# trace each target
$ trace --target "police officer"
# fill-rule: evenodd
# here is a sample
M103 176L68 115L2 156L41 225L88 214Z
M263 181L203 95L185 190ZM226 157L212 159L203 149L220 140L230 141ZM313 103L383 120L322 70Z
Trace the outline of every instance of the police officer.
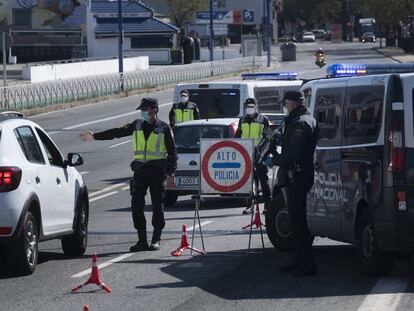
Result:
M267 117L259 113L258 105L255 98L247 98L244 104L245 108L245 116L239 119L238 129L236 130L235 137L238 138L254 139L254 144L256 147L269 126L269 121ZM270 205L271 198L271 194L268 182L268 177L267 175L268 171L267 166L262 163L254 163L254 178L256 182L260 181L260 183L264 199L264 209L263 213L265 213ZM243 212L244 215L252 212L252 206L248 203L246 208Z
M142 119L138 119L120 128L110 129L102 132L94 133L88 131L80 134L81 140L109 140L132 135L132 145L134 153L134 159L131 164L131 168L134 172L133 179L131 182L131 191L132 199L131 204L134 226L138 233L138 242L129 248L131 252L137 252L149 250L159 250L162 230L165 226L163 200L165 192L164 186L164 182L166 175L173 176L177 166L177 154L173 136L171 129L168 124L160 120L157 115L158 111L158 103L156 99L150 98L143 98L140 105L137 109L141 110ZM145 197L148 188L149 188L153 207L152 224L154 228L150 247L148 244L146 229L146 221L144 213Z
M194 103L189 101L189 92L186 90L182 90L180 93L180 103L175 103L170 111L169 115L170 125L173 128L176 124L187 121L200 119L200 114L197 105Z
M273 164L279 167L277 178L279 186L285 188L286 192L287 205L291 229L294 241L297 251L292 261L278 269L282 272L293 272L295 276L300 276L313 275L317 274L317 270L312 251L313 238L310 233L306 220L306 197L307 193L312 187L314 179L314 168L313 159L319 131L315 120L304 105L304 98L302 93L297 91L287 91L282 102L284 109L287 114L285 118L285 124L281 146L281 155L276 150L276 148L272 148L273 152Z

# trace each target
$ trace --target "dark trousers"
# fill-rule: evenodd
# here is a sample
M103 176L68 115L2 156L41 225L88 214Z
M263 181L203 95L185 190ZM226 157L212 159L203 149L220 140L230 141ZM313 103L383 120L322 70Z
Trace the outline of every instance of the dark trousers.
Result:
M285 186L286 193L287 199L287 204L290 223L291 230L292 234L296 247L300 250L306 251L312 249L313 238L310 233L307 223L306 218L306 197L310 187L306 186L306 182L302 182L301 180L296 180L294 184L290 184Z
M164 170L156 167L142 167L142 168L134 172L134 188L132 194L132 199L131 204L133 220L135 229L137 229L140 237L146 236L146 219L144 214L145 198L148 187L150 192L153 210L152 220L152 224L155 232L159 233L161 236L161 232L165 225L164 214L164 208L163 203L165 192L164 184L165 176Z
M266 165L259 163L255 164L254 173L254 178L256 182L260 181L260 183L262 191L263 196L265 200L269 200L271 196L271 193L270 188L268 182L268 177L267 172L268 174L268 169Z

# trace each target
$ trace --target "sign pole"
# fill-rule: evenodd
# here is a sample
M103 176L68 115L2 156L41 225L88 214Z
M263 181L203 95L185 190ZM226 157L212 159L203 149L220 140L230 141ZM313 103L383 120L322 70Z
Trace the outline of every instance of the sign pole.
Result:
M210 45L209 43L210 49L210 53L211 71L211 76L215 75L214 74L213 69L214 51L214 37L213 18L213 0L210 0Z
M120 83L120 87L121 91L124 91L123 70L123 39L122 10L122 4L121 0L118 0L118 49L119 67Z
M2 32L2 46L3 64L3 86L6 87L7 85L7 78L6 61L6 33L4 32Z

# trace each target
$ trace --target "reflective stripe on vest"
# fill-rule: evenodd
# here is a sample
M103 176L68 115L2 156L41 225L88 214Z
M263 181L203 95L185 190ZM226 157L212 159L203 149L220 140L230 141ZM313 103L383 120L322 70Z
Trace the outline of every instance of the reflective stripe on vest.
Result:
M133 133L132 142L134 154L134 159L141 162L145 162L153 160L166 159L167 157L167 148L165 142L165 135L162 128L157 127L153 132L151 132L147 140L145 140L145 136L143 131L140 127L141 124L137 122L137 129Z
M241 138L250 139L254 139L254 145L257 146L260 141L262 134L264 126L262 123L253 122L251 123L242 123L242 124L241 128L242 132Z
M174 109L176 123L179 123L187 121L194 120L194 113L193 109L189 108L185 109L175 108L177 109Z

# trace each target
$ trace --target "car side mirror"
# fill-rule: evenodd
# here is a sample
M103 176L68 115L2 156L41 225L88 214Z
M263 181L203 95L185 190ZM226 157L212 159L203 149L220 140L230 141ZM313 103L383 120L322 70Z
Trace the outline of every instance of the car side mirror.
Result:
M83 164L84 162L82 156L77 153L70 153L69 152L67 161L66 161L68 166L73 166L71 167L78 166L79 166Z

